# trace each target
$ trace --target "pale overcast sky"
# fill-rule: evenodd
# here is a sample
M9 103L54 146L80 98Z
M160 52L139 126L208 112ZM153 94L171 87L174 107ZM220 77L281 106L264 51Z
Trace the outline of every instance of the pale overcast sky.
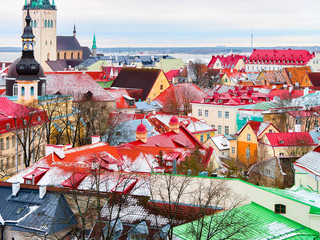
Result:
M72 35L73 23L76 23L78 39L82 45L91 45L93 33L96 32L97 42L98 47L202 47L206 46L210 47L218 45L250 47L250 36L252 27L254 34L254 46L308 45L309 46L320 45L320 0L314 0L234 0L165 0L159 1L137 0L55 0L58 11L58 18L57 35ZM0 46L19 46L21 33L21 10L25 0L3 0L0 11L1 20L0 31Z

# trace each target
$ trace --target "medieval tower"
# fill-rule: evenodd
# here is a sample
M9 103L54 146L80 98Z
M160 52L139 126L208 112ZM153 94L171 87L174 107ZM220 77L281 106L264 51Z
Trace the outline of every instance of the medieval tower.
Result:
M49 0L30 0L30 5L31 26L33 30L35 37L34 49L35 59L41 64L45 71L49 71L49 67L45 61L53 61L57 60L57 33L56 29L57 21L57 10L55 4L53 0L51 4ZM25 21L28 5L26 0L23 9L23 28L26 26Z

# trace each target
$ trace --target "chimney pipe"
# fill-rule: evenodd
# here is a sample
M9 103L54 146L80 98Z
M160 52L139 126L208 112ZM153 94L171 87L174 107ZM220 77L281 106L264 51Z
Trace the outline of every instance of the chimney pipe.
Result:
M33 173L32 176L32 185L35 185L35 177Z
M20 182L16 182L12 183L12 196L14 196L15 197L18 193L20 189Z
M39 185L39 198L42 199L43 199L46 194L46 186L45 185L41 185L40 187Z
M46 155L47 156L53 153L54 151L54 145L48 145L50 144L46 145L45 153Z
M99 135L95 135L91 137L92 141L92 144L99 143L100 141L100 136Z
M54 150L57 155L58 155L60 159L63 159L65 157L64 152L64 146L62 145L56 145L58 146L54 146Z
M2 70L6 69L5 68L5 63L2 63Z

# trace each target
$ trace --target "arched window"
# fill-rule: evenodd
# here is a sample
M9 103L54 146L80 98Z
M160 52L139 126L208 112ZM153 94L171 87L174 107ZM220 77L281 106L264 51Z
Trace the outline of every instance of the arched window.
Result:
M80 52L78 52L78 59L80 59Z
M18 86L19 85L15 84L13 86L13 96L17 96L18 94Z
M73 59L73 53L71 53L71 59Z
M24 96L25 94L25 87L22 87L21 90L21 95Z
M35 21L31 20L31 26L33 29L33 22Z
M44 82L41 87L41 95L44 96L46 92L46 85Z
M34 28L38 27L37 26L37 22L38 21L34 20Z
M64 59L67 59L66 53L64 53Z
M45 20L45 28L47 28L47 20Z
M31 94L31 96L34 96L34 87L32 86L30 90Z
M60 58L60 53L57 53L57 60L61 59Z
M48 53L47 55L47 59L49 62L50 58L50 53Z
M53 28L53 20L51 20L51 28Z

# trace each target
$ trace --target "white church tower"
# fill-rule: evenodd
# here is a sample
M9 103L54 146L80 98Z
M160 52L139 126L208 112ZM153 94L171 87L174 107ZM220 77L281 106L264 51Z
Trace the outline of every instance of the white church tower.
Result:
M28 2L26 0L23 8L23 29L25 26L25 20L27 13L27 7L29 2L30 1L30 5L31 26L33 30L33 34L35 35L35 39L34 52L35 58L41 65L45 71L51 70L45 61L57 61L57 33L56 29L57 21L57 11L54 0L30 0ZM49 2L52 1L52 3Z

